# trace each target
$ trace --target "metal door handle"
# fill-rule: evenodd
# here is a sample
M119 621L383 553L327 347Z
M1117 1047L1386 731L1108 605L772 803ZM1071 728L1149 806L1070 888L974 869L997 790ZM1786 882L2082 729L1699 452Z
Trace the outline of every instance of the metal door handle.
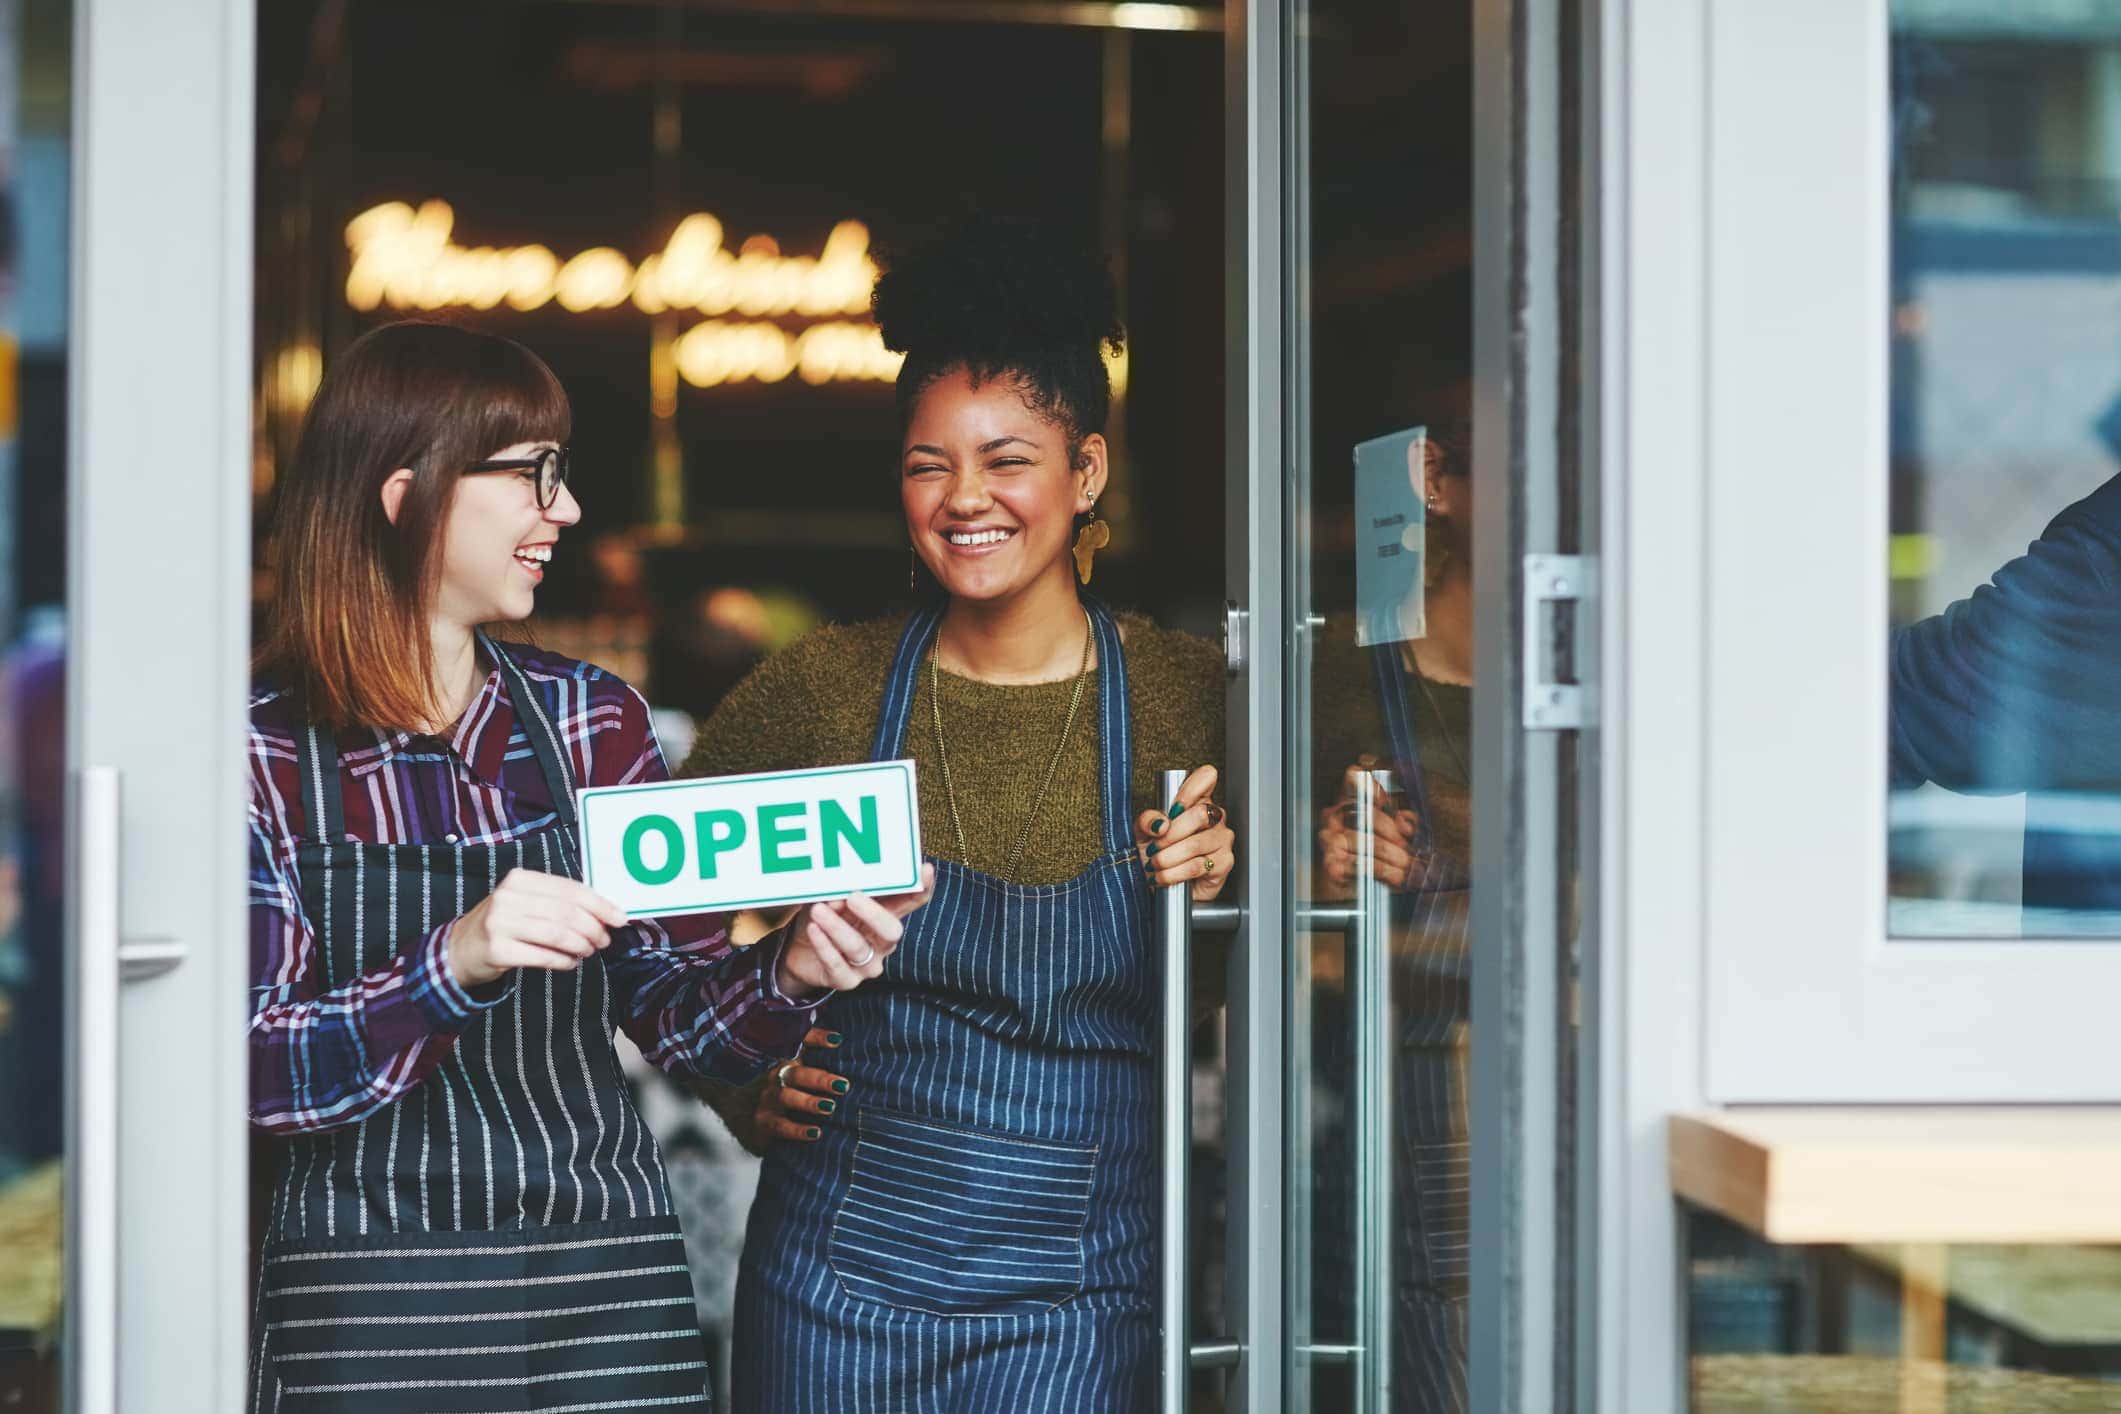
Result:
M1356 1161L1353 1271L1355 1324L1351 1341L1319 1341L1300 1320L1294 1350L1303 1362L1316 1365L1354 1366L1358 1414L1386 1414L1390 1407L1392 1280L1391 1250L1393 1053L1390 959L1390 890L1377 877L1375 857L1376 801L1396 789L1392 771L1372 770L1358 773L1355 780L1356 894L1350 904L1300 904L1295 916L1300 932L1343 934L1347 945L1347 977L1355 1038L1352 1105ZM1296 998L1296 1055L1310 1057L1307 996ZM1291 1125L1298 1145L1310 1140L1310 1120L1300 1092ZM1299 1377L1295 1410L1309 1411L1309 1386ZM1309 1224L1309 1211L1299 1193L1296 1222ZM1299 1265L1308 1280L1308 1259L1299 1259Z
M119 916L120 799L118 770L84 766L73 779L73 847L70 852L74 922L70 947L69 1098L67 1109L67 1294L70 1355L67 1361L68 1408L82 1414L116 1414L117 1308L118 997L121 975Z
M1158 898L1158 930L1162 967L1162 993L1159 1126L1163 1153L1161 1311L1160 1407L1165 1414L1185 1414L1190 1372L1193 1368L1231 1368L1242 1362L1243 1345L1225 1340L1191 1344L1187 1252L1190 1182L1191 1083L1190 1064L1191 1004L1191 938L1196 926L1206 931L1235 932L1243 918L1243 908L1232 904L1192 905L1189 886L1170 886ZM1163 799L1173 799L1189 773L1182 769L1161 773Z
M1395 789L1391 771L1361 772L1356 791L1356 905L1351 923L1349 968L1356 1034L1354 1096L1357 1160L1356 1343L1360 1349L1358 1408L1362 1414L1389 1414L1390 1400L1392 1303L1392 1142L1394 1061L1390 951L1390 890L1377 876L1375 853L1377 801Z

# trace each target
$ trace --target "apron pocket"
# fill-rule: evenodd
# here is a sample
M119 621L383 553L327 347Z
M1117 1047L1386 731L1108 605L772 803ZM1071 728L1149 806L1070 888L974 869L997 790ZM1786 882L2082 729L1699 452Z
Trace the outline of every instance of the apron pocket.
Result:
M1083 1235L1098 1155L1096 1147L1012 1137L950 1126L875 1109L860 1111L852 1171L829 1236L828 1257L846 1293L858 1299L943 1316L1023 1314L1051 1309L1074 1296L1084 1283Z

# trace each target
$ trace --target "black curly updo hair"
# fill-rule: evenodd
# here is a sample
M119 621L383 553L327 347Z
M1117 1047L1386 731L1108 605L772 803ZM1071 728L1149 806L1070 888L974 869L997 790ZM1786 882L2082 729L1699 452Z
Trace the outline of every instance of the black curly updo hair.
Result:
M907 356L895 384L901 423L908 421L919 395L940 377L962 367L975 386L996 378L1012 381L1030 408L1063 428L1073 463L1086 436L1104 431L1112 395L1103 353L1119 354L1125 341L1108 262L1097 250L1052 227L976 215L957 220L931 241L894 260L876 282L872 307L886 346Z

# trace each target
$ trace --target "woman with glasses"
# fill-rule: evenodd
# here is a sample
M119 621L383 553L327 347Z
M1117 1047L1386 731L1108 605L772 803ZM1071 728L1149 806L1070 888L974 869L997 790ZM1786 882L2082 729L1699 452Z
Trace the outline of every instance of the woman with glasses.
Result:
M681 1238L655 1144L628 1099L612 1044L622 1026L651 1061L676 1075L742 1081L804 1034L820 997L876 977L923 894L812 905L756 947L734 950L719 916L636 922L581 883L575 790L664 777L641 696L599 668L493 638L483 626L525 619L558 541L581 513L567 482L568 401L549 368L516 343L448 326L398 323L363 336L332 364L277 493L276 590L250 714L252 1119L275 1143L254 1336L253 1408L289 1411L708 1408L708 1383Z
M1221 746L1222 660L1208 643L1108 609L1084 591L1108 528L1094 514L1107 480L1108 375L1101 354L1120 340L1112 281L1096 254L1039 229L968 222L884 274L874 300L887 344L908 354L897 382L903 441L896 479L912 554L932 591L914 613L820 631L764 665L706 723L687 772L701 774L906 757L916 760L926 852L940 858L937 892L876 984L828 1004L834 1075L783 1067L796 1139L770 1150L750 1221L737 1298L735 1404L761 1414L896 1410L1117 1411L1150 1408L1156 1335L1157 1167L1153 1102L1157 968L1150 937L1152 890L1177 886L1213 898L1234 865L1234 837L1210 796ZM1175 800L1157 795L1159 767L1194 767Z

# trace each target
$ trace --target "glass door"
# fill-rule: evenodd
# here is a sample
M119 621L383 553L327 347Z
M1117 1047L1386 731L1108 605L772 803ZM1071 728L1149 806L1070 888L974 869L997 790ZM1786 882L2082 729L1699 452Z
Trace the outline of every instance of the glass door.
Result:
M61 1407L59 1342L68 1314L64 1276L69 1152L64 1111L68 1001L65 882L68 867L65 757L67 598L65 554L68 488L65 413L70 341L67 276L72 172L70 6L65 0L9 0L0 5L0 317L0 1035L0 1408L46 1414Z
M1290 0L1283 158L1285 633L1282 849L1284 859L1285 1408L1307 1414L1575 1410L1585 1320L1573 1295L1588 1274L1577 1151L1581 1047L1583 867L1589 855L1583 610L1596 575L1579 412L1585 385L1576 156L1576 7L1534 3L1407 7L1347 0Z
M1290 29L1288 446L1290 667L1283 848L1289 860L1287 1137L1289 1408L1312 1413L1467 1410L1470 1149L1467 1115L1475 729L1488 721L1474 666L1475 618L1472 429L1472 32L1469 6L1395 7L1320 0L1298 5Z

